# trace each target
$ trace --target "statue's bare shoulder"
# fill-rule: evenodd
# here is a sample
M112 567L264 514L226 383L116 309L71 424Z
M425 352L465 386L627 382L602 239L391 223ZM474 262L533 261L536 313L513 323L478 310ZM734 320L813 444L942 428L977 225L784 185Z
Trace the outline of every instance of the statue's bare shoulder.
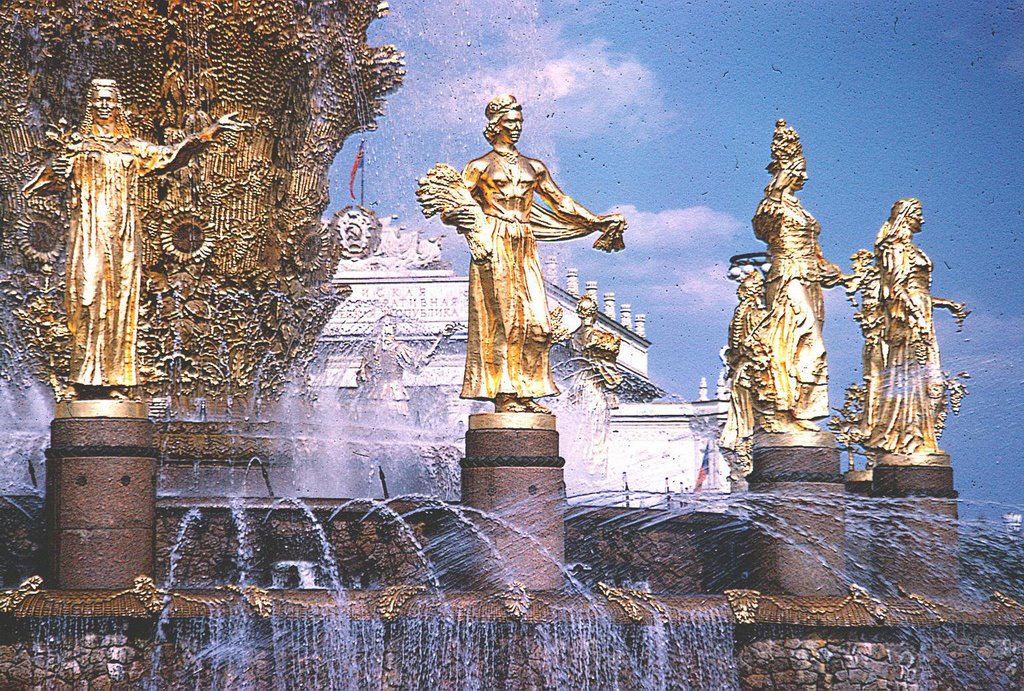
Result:
M520 158L522 165L530 166L537 177L545 176L548 175L548 170L546 164L539 159L528 157L524 155L520 155Z
M467 163L463 172L463 179L467 186L471 189L475 188L477 183L486 173L490 164L489 153L472 160Z

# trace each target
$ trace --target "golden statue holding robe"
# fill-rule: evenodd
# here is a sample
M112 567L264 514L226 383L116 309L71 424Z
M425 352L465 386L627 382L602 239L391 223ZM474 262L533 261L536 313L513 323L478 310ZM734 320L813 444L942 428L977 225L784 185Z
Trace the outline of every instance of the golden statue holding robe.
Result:
M521 154L516 148L523 125L522 107L512 95L503 95L490 100L485 111L488 123L484 133L493 150L467 164L461 176L443 163L434 167L420 183L417 197L427 217L440 213L442 220L466 235L472 256L469 274L469 303L467 355L462 398L494 401L496 412L551 412L534 399L558 394L552 375L549 354L552 343L552 330L543 275L536 242L575 239L599 230L603 233L594 246L607 251L622 250L625 219L619 214L596 216L559 190L544 163ZM535 203L535 192L549 207Z
M768 349L771 381L772 409L759 413L756 426L770 433L820 431L814 421L829 416L826 353L822 332L824 317L823 287L837 286L842 277L838 267L825 259L818 242L820 225L795 195L807 181L806 163L798 133L780 119L776 124L768 170L774 175L752 220L755 236L767 243L772 265L765 278L767 318L754 336Z
M89 87L85 117L77 131L50 133L63 148L51 162L45 165L25 187L23 194L66 191L70 216L70 230L67 246L65 306L72 340L70 381L78 394L125 394L118 389L137 385L136 341L142 269L142 248L137 207L138 181L140 176L166 173L186 165L192 157L207 148L222 131L242 131L249 126L233 119L234 114L225 115L208 128L173 145L162 146L134 138L122 109L117 83L112 80L94 78Z
M869 449L893 454L926 455L942 454L937 442L949 404L955 411L965 390L957 381L964 373L948 381L941 368L933 315L934 308L947 309L961 325L968 312L964 304L931 295L932 261L913 241L913 236L921 230L923 222L922 203L916 199L900 199L893 205L890 216L878 233L875 245L875 263L878 274L878 295L881 318L881 368L864 371L871 408L866 407L864 424L868 432L864 445Z

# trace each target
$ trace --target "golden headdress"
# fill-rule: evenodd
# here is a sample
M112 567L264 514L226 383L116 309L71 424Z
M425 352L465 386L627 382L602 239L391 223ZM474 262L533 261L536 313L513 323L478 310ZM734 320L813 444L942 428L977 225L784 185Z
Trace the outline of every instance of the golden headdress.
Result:
M802 145L798 134L793 128L788 126L784 119L777 119L776 126L771 147L771 156L772 160L768 167L769 172L775 173L786 168L796 160L803 157Z

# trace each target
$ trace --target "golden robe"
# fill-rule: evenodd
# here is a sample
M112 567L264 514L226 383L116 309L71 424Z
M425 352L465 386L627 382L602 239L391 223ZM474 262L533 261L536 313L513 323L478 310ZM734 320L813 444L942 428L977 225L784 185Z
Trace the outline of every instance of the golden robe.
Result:
M909 232L903 237L882 238L876 245L877 264L880 268L881 304L884 314L884 339L887 347L882 371L879 377L881 384L877 409L873 416L874 425L865 446L895 453L939 453L937 424L945 403L945 379L942 374L934 324L931 285L932 261L913 242Z
M138 225L137 195L139 176L169 171L183 164L206 143L191 137L174 146L160 146L129 137L97 135L78 137L68 144L66 155L71 158L71 171L67 181L70 228L67 249L65 305L72 342L69 382L79 385L112 387L137 385L136 340L142 268L142 245ZM63 187L64 182L48 165L42 169L28 189L53 191Z
M790 203L764 198L753 220L755 235L767 243L772 265L765 279L767 318L759 330L761 339L769 348L775 411L784 415L775 419L775 425L788 426L787 421L811 421L829 416L826 351L823 337L824 305L821 281L823 261L818 243L820 224L798 203ZM787 428L766 431L792 431Z
M461 396L465 398L492 400L500 393L526 398L535 398L559 394L552 376L549 354L552 334L543 272L537 249L537 240L558 241L579 238L591 233L593 229L580 221L533 204L528 222L517 221L497 215L484 215L484 242L491 250L490 261L483 263L471 262L469 276L469 306L466 365Z

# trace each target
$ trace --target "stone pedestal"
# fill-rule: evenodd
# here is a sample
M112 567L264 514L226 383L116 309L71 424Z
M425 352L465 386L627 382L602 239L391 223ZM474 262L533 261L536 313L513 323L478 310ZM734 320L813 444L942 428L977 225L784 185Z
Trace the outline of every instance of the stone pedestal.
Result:
M493 567L487 569L494 586L504 587L516 579L531 590L548 590L561 588L564 583L561 565L564 561L565 543L565 487L563 473L564 460L559 455L559 443L553 415L519 413L471 414L466 438L466 453L461 470L462 504L495 516L495 521L472 517L490 536L504 563L494 563L493 555L486 555Z
M65 403L58 406L56 419L51 423L51 445L47 452L47 477L46 508L49 539L49 587L60 589L108 589L130 587L136 575L153 575L155 530L155 481L157 452L153 442L153 425L146 416L146 405L136 402L102 400Z
M758 532L751 566L757 588L765 592L801 595L818 594L841 594L846 592L844 573L844 478L840 471L840 459L833 434L807 431L781 434L755 434L753 448L753 470L747 480L758 512Z
M894 593L900 584L908 591L923 595L942 596L958 594L958 524L957 494L953 486L953 472L948 453L932 454L880 454L873 474L872 495L877 498L877 518L872 541L875 565L879 580Z

